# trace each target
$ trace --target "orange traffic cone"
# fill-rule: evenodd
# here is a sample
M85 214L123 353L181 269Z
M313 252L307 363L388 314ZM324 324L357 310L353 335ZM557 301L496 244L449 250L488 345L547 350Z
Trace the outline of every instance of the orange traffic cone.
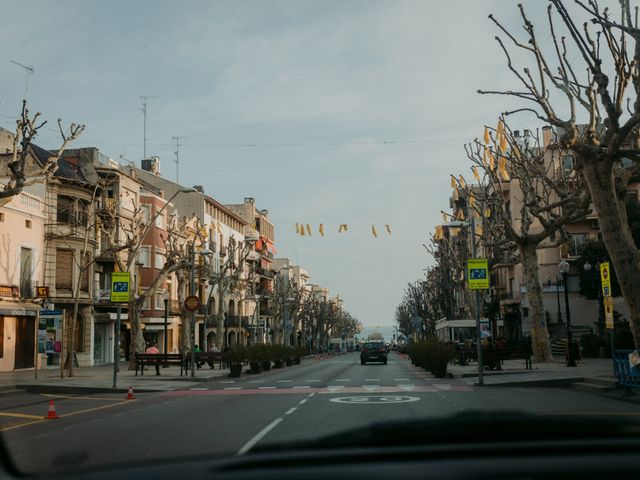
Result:
M126 400L130 400L135 399L135 397L133 393L133 388L130 386L128 389L128 393L126 397Z
M49 404L48 413L47 411L47 416L43 417L46 419L58 419L59 417L56 413L54 402L52 399Z

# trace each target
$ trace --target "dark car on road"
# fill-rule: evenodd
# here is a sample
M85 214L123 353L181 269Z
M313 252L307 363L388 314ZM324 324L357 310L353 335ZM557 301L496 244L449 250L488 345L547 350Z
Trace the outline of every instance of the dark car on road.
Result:
M361 350L360 356L361 366L368 362L380 362L386 365L387 363L387 350L385 346L384 342L366 342L363 346Z

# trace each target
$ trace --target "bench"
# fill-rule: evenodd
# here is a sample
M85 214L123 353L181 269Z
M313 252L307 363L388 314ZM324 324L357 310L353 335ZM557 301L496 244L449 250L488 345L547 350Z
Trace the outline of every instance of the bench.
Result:
M182 377L185 362L182 354L141 354L135 353L136 361L136 368L135 375L138 376L138 370L140 370L142 375L144 375L144 369L145 365L150 366L155 366L156 364L165 365L180 365L180 374Z
M640 387L640 369L631 365L629 360L629 356L634 350L614 350L614 371L618 385L619 385L625 388L623 396L634 394L633 389Z
M492 364L497 365L498 370L501 370L502 362L505 360L515 360L520 359L525 360L525 365L526 369L532 369L531 356L532 353L530 347L497 347L495 348L482 348L482 355L483 365ZM463 350L463 358L470 358L477 361L477 350L473 348L471 349Z
M211 369L215 369L215 363L219 364L219 369L222 369L223 356L224 356L222 352L196 352L195 355L196 366L200 369L200 366L206 363L210 366ZM185 369L188 370L191 362L191 354L187 353L185 360Z

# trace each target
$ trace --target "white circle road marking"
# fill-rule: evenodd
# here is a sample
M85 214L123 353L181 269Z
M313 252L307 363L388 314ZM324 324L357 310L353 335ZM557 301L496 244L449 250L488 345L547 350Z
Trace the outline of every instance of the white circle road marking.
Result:
M329 399L329 401L336 403L368 404L388 404L403 403L414 402L420 400L420 397L400 396L353 396L349 397L338 397Z

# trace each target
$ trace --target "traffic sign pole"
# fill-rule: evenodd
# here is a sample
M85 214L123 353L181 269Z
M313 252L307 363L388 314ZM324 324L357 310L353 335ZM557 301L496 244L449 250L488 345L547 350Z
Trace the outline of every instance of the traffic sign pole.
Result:
M113 388L117 388L117 374L119 370L119 345L121 322L121 306L122 302L129 303L130 281L130 272L112 272L111 301L117 304L117 312L114 336L114 355Z
M119 370L119 345L121 322L121 305L119 302L117 305L117 312L115 329L114 338L114 364L113 379L113 383L112 387L115 388L117 387L117 374Z

